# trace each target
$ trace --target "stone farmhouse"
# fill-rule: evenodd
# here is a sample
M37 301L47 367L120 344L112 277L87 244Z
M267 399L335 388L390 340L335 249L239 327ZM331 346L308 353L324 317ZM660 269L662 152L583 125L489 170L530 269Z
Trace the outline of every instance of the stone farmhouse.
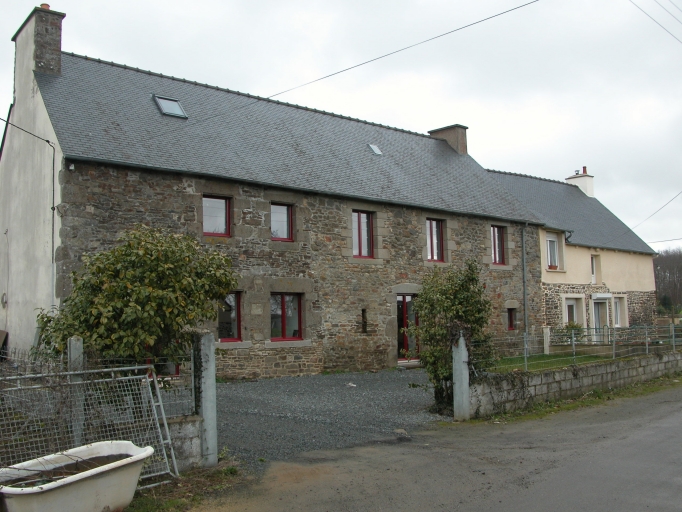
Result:
M111 247L123 231L138 223L185 232L230 255L240 277L238 289L228 296L215 326L218 374L230 378L310 374L329 369L378 369L400 364L406 350L414 350L417 343L399 330L415 317L411 303L427 270L476 258L494 308L490 329L497 334L526 329L533 331L573 319L591 324L594 311L612 323L648 321L653 299L652 251L633 234L605 244L614 229L628 229L581 187L528 177L486 171L467 152L466 127L457 124L420 134L77 55L61 51L61 26L64 15L44 5L34 9L13 38L16 48L14 99L0 149L0 288L3 297L0 318L10 346L27 347L36 342L36 308L58 304L70 293L70 272L78 268L82 255ZM526 196L537 188L546 204L562 202L558 213ZM579 220L589 205L590 223ZM590 281L590 257L598 269Z

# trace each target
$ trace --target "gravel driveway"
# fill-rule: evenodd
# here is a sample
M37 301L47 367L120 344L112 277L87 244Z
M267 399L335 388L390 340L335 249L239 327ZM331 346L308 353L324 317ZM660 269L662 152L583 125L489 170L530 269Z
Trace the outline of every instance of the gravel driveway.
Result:
M249 467L257 470L263 468L262 461L285 460L304 451L348 447L387 437L395 437L395 429L403 429L409 432L435 421L440 417L427 411L432 402L433 393L423 369L409 370L388 370L375 373L349 373L268 379L255 382L236 382L217 385L217 405L219 448L228 447L230 454L239 457Z

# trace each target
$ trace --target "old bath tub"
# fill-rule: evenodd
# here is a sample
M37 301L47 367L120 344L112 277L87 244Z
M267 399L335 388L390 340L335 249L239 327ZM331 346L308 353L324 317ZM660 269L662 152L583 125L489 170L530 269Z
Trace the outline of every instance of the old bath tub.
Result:
M38 458L0 469L0 494L4 511L14 512L66 511L70 512L121 511L132 501L144 460L152 455L154 451L152 447L141 448L128 441L106 441L86 445L59 453Z

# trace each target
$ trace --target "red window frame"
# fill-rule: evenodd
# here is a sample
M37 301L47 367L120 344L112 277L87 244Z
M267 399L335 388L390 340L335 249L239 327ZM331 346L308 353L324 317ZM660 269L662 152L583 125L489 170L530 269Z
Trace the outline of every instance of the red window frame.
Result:
M357 217L357 240L356 242L355 231L353 233L353 250L355 249L357 241L358 254L352 256L355 258L374 259L374 247L373 224L373 214L372 212L357 210L352 210L352 222L355 223ZM361 220L363 214L367 216L368 230L368 235L370 247L367 255L363 255L362 235L361 237L362 229L362 224Z
M227 295L235 295L236 317L237 329L237 337L233 338L219 338L219 342L238 342L242 341L241 334L241 292L233 292Z
M272 207L274 206L287 207L287 237L272 237L271 235L271 240L276 241L294 242L293 235L293 209L292 205L279 203L271 203L271 223L272 221Z
M427 261L444 262L443 233L443 221L438 219L433 219L427 218L427 248L431 247L428 255L427 253ZM440 254L436 254L434 250L433 230L432 227L433 223L437 223L438 248Z
M202 231L204 236L219 237L231 237L231 225L230 204L231 202L229 198L224 197L220 196L208 195L202 195L202 211L203 209L203 199L208 199L221 200L224 202L225 214L225 233L218 233ZM204 220L202 217L202 228L205 224Z
M281 331L283 335L279 337L271 337L271 341L277 342L278 341L282 341L303 340L302 310L302 295L294 293L271 293L270 297L280 296L281 312ZM285 296L293 296L297 298L298 306L298 317L299 335L295 337L286 337L286 305Z
M504 241L506 228L503 226L497 226L493 225L491 228L492 261L493 264L501 265L505 265L505 245Z
M507 325L508 330L516 330L516 309L514 308L508 308L507 311L507 319L508 327Z
M418 296L414 294L398 294L396 298L402 302L402 323L405 328L409 325L408 316L408 302L407 297L410 297L410 301L412 301ZM407 332L398 333L401 338L402 347L398 346L398 360L407 360L404 356L400 355L400 350L409 350L409 337ZM416 341L416 353L420 353L420 346L418 338ZM419 318L415 311L415 325L419 327Z

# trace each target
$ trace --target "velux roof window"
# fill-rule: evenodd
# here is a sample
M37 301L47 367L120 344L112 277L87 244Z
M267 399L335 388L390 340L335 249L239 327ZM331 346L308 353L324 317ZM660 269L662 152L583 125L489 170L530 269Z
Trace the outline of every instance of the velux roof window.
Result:
M179 101L180 100L154 95L154 98L161 112L166 115L184 118L188 117Z

